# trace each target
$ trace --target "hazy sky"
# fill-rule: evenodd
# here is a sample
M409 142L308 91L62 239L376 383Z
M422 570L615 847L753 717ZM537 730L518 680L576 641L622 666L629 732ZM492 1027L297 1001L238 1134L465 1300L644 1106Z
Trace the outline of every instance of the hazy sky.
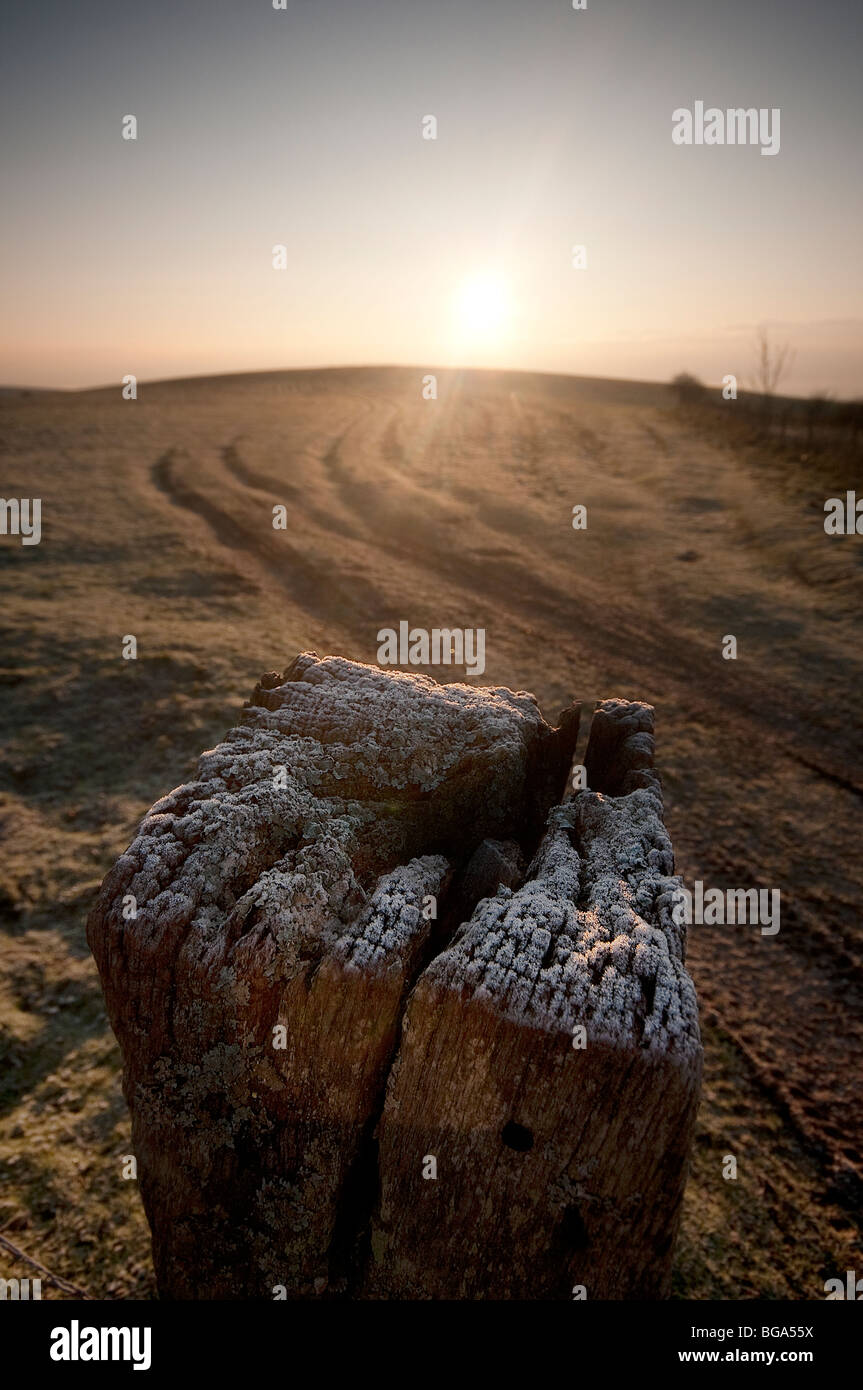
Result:
M763 320L798 350L787 389L863 396L863 316L860 65L863 5L857 0L594 0L579 13L565 0L290 0L284 12L264 0L5 0L0 38L0 121L2 125L2 323L0 383L72 386L212 372L360 362L465 363L658 380L686 367L710 381L751 373L753 327ZM672 142L672 111L699 101L718 107L780 108L781 148L772 158L755 146L678 146ZM126 114L138 118L138 141L121 139ZM273 269L272 247L287 246L287 270ZM438 139L421 138L425 115L438 119ZM586 246L587 269L572 268L574 244Z

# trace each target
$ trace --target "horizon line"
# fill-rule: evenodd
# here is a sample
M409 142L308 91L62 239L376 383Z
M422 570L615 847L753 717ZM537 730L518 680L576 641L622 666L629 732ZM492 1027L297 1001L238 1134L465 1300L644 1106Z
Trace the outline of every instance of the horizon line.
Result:
M304 373L363 371L417 371L425 374L446 373L466 373L507 374L578 381L615 382L639 386L674 388L673 379L620 377L503 366L455 365L436 366L387 362L361 362L357 363L321 364L300 367L254 368L240 371L206 372L170 377L136 378L138 385L155 386L259 376L298 375ZM56 394L73 395L115 390L124 384L120 381L81 386L36 386L1 383L0 394L17 392L38 395ZM798 395L791 393L774 393L773 400L809 401L815 396L823 396L835 404L852 404L862 397L833 395L828 391ZM738 388L739 395L758 397L766 394L758 389ZM705 391L722 391L722 386L702 381Z

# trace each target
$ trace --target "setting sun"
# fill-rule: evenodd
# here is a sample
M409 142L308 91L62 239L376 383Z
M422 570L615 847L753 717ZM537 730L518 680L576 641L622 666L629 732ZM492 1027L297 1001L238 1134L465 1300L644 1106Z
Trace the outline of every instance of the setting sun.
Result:
M460 339L466 343L481 343L497 339L506 328L510 314L510 299L507 285L499 276L488 273L473 276L463 282L457 294L455 308L456 325Z

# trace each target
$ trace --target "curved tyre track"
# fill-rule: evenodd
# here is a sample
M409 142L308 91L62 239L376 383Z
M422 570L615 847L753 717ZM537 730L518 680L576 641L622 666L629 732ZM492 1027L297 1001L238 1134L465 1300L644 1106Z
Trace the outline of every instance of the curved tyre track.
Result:
M176 452L172 450L162 455L152 467L152 482L175 505L191 512L206 523L218 541L232 550L241 552L246 563L250 562L266 588L276 583L298 607L317 618L325 627L334 621L343 623L360 614L385 611L385 601L377 589L362 578L340 583L329 567L315 562L309 555L288 541L284 531L273 532L270 513L260 512L260 519L254 520L239 512L233 515L185 478L178 467Z

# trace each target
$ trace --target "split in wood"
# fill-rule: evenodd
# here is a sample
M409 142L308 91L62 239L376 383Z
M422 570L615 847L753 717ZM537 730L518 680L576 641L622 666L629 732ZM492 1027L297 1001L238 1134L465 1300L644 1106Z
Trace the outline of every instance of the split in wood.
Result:
M575 705L551 728L528 693L450 685L307 653L259 683L239 726L200 760L196 780L156 803L104 884L87 929L124 1059L124 1081L161 1297L237 1299L287 1297L557 1299L584 1285L588 1299L666 1296L700 1081L701 1054L694 989L684 968L684 931L672 919L673 861L653 759L652 708L614 699L597 706L584 759L589 788L566 797L580 718Z

